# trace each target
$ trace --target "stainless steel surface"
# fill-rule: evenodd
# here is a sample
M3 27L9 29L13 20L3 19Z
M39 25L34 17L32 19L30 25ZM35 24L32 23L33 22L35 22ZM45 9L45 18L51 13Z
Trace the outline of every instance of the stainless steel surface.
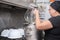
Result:
M0 24L1 26L0 26L0 34L2 30L4 30L4 29L10 29L10 28L14 28L14 29L21 28L21 27L25 27L23 23L24 23L25 20L24 20L24 15L27 9L31 8L29 6L30 3L29 2L24 2L24 0L23 1L22 0L0 0L0 3L7 4L7 5L10 5L10 6L7 6L6 5L5 6L3 5L3 8L0 7ZM36 29L35 29L35 26L33 24L30 24L27 26L27 31L26 31L27 33L26 34L27 34L27 38L26 38L27 40L37 40L37 37L36 37ZM7 38L3 38L3 37L2 38L0 37L0 40L12 40ZM11 8L10 6L12 6ZM18 39L15 39L18 40ZM0 6L1 6L1 5ZM17 8L18 7L18 8ZM9 8L10 8L10 9ZM32 25L32 26L31 25ZM20 39L19 39L20 40ZM24 39L25 40L25 39Z
M7 5L12 5L24 8L30 8L28 6L30 3L26 1L22 0L0 0L0 3L9 4Z
M14 28L12 29L23 28L24 27L24 23L23 25L24 21L24 15L26 11L26 9L24 8L19 8L17 9L13 8L11 9L0 7L0 35L1 33L4 29L9 29ZM10 39L2 37L2 39L0 36L0 40L10 40Z

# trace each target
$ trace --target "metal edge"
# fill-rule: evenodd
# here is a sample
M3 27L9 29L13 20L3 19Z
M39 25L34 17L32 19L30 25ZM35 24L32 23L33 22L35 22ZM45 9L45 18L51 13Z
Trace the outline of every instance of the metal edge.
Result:
M27 6L29 5L25 6L24 6L16 4L10 2L4 1L0 1L0 3L2 3L10 5L19 7L28 9L31 8Z

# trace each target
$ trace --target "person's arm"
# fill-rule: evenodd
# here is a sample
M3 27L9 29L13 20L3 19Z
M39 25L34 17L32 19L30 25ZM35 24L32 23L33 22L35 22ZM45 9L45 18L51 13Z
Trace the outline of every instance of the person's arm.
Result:
M39 13L37 9L36 8L34 12L35 16L35 20L36 28L40 30L47 30L53 28L53 27L50 21L48 20L41 22L39 15Z

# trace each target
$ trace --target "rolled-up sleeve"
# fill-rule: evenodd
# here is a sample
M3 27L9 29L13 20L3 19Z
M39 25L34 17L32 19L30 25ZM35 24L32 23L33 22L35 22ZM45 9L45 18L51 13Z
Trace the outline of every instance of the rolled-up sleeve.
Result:
M49 20L53 26L54 27L60 27L60 16L56 16L58 17L53 17L49 19Z

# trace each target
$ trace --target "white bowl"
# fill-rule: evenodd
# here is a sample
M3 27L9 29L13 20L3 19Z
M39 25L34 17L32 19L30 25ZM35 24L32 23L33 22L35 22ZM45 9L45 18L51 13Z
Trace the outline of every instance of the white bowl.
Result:
M10 30L6 29L1 32L1 36L6 37L8 37L9 31Z

